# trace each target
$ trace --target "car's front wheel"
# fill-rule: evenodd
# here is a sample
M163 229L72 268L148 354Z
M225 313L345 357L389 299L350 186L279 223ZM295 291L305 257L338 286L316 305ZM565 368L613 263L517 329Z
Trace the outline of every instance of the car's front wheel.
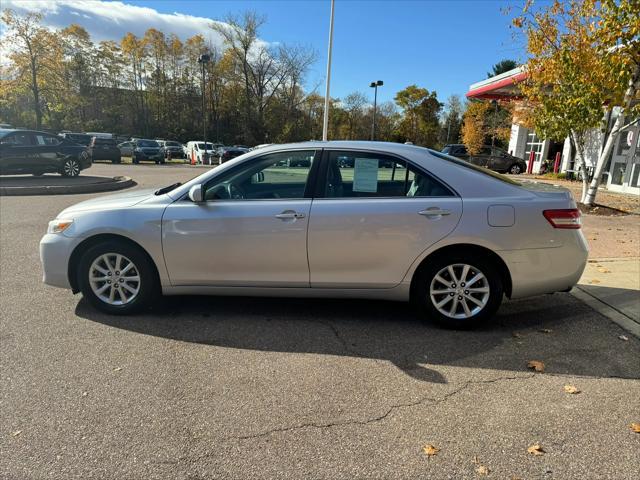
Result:
M80 174L81 169L79 161L75 158L67 158L64 162L60 173L66 177L74 177Z
M448 328L466 329L478 326L492 317L500 305L503 294L503 287L500 274L491 261L483 258L478 258L468 255L444 255L433 259L417 274L413 287L413 299L418 305L425 318Z
M124 315L138 312L151 306L154 299L158 294L158 282L154 267L146 254L138 248L125 242L111 240L92 246L83 254L79 263L77 272L79 285L84 297L96 308L106 313Z
M523 172L522 167L518 164L517 163L512 165L511 166L509 169L509 173L512 174L519 174Z

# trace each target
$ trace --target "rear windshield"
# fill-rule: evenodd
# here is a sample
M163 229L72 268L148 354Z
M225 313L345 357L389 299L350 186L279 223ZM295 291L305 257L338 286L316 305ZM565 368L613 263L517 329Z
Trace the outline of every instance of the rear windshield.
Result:
M159 145L156 141L148 140L140 140L136 143L141 147L159 147Z
M455 157L434 150L428 149L431 154L441 159L454 163L458 165L475 171L494 178L501 181L514 185L521 186L522 184L506 176L493 171L487 168L480 167Z
M117 145L115 140L112 139L96 138L94 140L94 145L109 145L113 146Z

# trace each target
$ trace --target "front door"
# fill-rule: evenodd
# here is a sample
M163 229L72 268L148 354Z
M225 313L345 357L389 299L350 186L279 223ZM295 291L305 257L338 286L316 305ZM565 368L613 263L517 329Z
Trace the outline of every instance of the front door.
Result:
M0 172L7 173L36 173L40 171L42 166L37 150L37 146L34 143L34 138L32 133L27 131L18 131L9 134L2 138L0 150Z
M456 227L462 212L462 201L448 188L428 173L398 158L375 153L352 151L327 151L325 155L324 192L312 202L308 241L311 288L390 288L400 283L413 262L430 246L448 235Z
M162 222L163 247L166 264L172 285L242 286L257 287L309 287L309 271L307 257L307 228L312 200L307 185L314 163L315 150L268 154L253 158L215 177L203 186L205 202L195 204L187 198L174 203L166 209ZM290 166L292 157L307 159L306 165Z

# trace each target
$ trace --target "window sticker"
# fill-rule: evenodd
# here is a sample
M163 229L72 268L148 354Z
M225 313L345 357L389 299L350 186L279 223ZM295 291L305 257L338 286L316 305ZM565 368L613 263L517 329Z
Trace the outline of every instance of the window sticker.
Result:
M354 177L352 190L355 192L377 192L378 180L378 159L360 158L356 158L354 164Z

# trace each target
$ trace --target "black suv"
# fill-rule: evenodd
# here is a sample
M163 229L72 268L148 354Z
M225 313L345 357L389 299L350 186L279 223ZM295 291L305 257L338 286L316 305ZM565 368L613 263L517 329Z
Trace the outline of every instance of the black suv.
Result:
M442 153L456 157L478 166L484 167L502 173L520 174L526 171L526 164L523 159L516 157L497 147L483 146L478 154L473 155L469 155L466 146L462 144L449 144L443 148Z
M157 164L165 164L165 158L158 142L154 140L140 139L131 140L133 144L132 161L135 165L143 161L153 161Z
M59 173L64 176L78 176L81 170L88 168L92 165L91 157L86 147L61 137L43 132L26 130L0 129L0 174L32 174L37 176L47 173Z
M117 140L97 137L93 137L90 144L89 149L92 159L92 161L101 160L108 160L114 163L121 163L121 153L116 141Z

